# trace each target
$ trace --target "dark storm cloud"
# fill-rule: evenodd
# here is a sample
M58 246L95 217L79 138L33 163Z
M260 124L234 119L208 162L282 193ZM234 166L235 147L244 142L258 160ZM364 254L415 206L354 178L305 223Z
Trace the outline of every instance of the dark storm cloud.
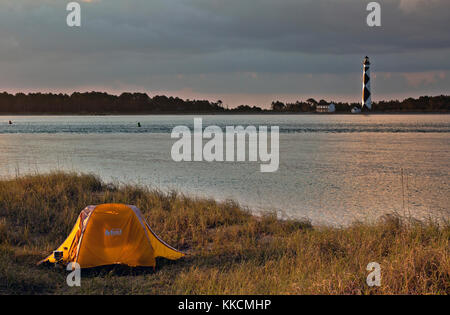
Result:
M36 0L8 1L0 3L0 84L10 89L74 89L81 87L95 86L122 89L133 87L150 91L159 90L173 91L186 89L203 93L279 93L294 94L317 93L341 95L353 94L360 86L358 79L361 59L366 54L372 57L375 71L392 74L377 77L380 95L397 88L400 94L419 89L427 92L442 89L442 93L448 92L450 39L448 16L450 0L401 0L379 1L382 9L382 28L369 28L366 24L366 4L371 1L351 0L251 0L159 0L155 1L143 0L94 0L82 2L82 28L76 29L67 27L65 6L69 1ZM383 84L389 80L392 84Z

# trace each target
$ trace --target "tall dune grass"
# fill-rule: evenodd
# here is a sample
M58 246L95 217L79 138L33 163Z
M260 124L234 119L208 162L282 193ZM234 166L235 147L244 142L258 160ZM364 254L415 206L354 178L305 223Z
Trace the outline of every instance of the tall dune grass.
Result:
M137 186L119 186L103 183L97 176L69 173L52 173L0 181L0 294L36 293L41 294L220 294L448 294L450 290L450 268L449 249L450 227L448 223L402 221L398 216L386 216L374 225L356 224L346 228L314 227L308 222L277 219L275 213L256 218L233 201L219 203L213 200L190 198L175 192L166 193ZM133 204L139 207L154 231L170 244L188 253L187 257L174 262L159 260L155 271L146 268L106 267L82 271L81 287L68 287L65 280L67 273L63 268L36 266L36 262L50 253L64 240L73 226L80 211L87 205L111 202ZM381 287L368 287L366 265L373 260L381 265Z

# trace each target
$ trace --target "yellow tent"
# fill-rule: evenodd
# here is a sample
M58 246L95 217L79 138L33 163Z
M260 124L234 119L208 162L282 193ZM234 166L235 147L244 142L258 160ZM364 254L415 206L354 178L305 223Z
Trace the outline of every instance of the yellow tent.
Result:
M104 265L121 264L132 266L156 266L155 257L163 257L174 260L182 258L185 254L173 248L161 240L151 229L142 216L140 211L136 206L120 204L104 204L95 206L88 206L81 212L74 227L65 241L49 256L39 263L47 262L54 263L58 262L62 263L77 262L81 268L86 268Z

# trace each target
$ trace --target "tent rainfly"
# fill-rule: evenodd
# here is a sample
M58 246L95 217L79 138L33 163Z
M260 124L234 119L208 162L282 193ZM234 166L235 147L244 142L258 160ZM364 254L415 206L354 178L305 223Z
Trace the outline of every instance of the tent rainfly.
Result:
M105 265L120 264L131 266L156 266L155 257L162 257L173 260L178 259L186 255L167 244L156 235L142 216L140 211L136 206L120 204L103 204L95 206L88 206L81 212L71 232L65 241L50 255L37 264L45 262L67 264L75 261L82 268L87 268Z

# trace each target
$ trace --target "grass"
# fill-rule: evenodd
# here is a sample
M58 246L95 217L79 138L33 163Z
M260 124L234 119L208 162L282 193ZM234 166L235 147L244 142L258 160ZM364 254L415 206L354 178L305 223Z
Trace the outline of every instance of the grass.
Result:
M396 294L448 294L450 290L450 268L449 249L450 225L446 223L405 221L396 216L386 216L375 225L355 224L345 228L313 227L309 222L278 220L273 213L258 218L232 201L220 203L213 200L190 198L175 192L165 193L143 187L105 184L95 176L69 173L52 173L0 181L0 294L7 294ZM116 266L82 270L81 287L68 287L65 280L67 273L63 268L36 266L36 262L52 252L65 238L73 226L80 211L87 205L110 202L133 204L139 207L155 232L171 245L189 253L187 257L175 262L159 259L156 270ZM381 265L381 287L368 287L366 265L373 260Z

